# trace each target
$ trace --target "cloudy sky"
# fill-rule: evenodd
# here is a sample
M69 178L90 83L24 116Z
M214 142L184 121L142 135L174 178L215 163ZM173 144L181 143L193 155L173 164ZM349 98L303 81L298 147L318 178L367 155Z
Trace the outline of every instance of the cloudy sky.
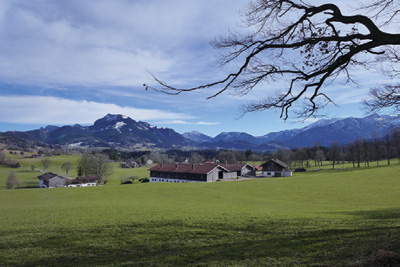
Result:
M205 91L172 96L144 89L143 84L154 84L149 71L172 85L193 86L222 77L226 70L218 68L216 62L217 52L209 46L213 38L241 26L238 12L248 0L112 0L71 0L65 1L43 0L0 0L0 131L35 129L45 125L90 124L109 113L126 115L138 121L145 121L157 126L172 128L181 133L196 130L212 136L224 131L247 132L256 136L279 130L304 127L310 122L283 122L275 112L263 112L251 114L239 119L239 105L266 95L264 89L260 88L244 97L239 97L228 92L210 100L205 99L211 92ZM338 83L326 89L336 93L332 97L338 106L330 106L323 113L329 117L360 117L364 115L359 102L365 98L372 83L371 77L378 79L369 73L360 73L361 84L351 86Z

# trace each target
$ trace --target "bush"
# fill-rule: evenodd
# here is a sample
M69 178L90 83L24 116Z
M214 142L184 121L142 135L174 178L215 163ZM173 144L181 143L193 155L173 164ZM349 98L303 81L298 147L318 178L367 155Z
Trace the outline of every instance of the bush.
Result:
M133 184L136 179L138 179L138 177L136 176L131 176L127 177L121 176L119 179L121 184Z
M21 183L21 181L17 179L16 175L15 175L14 171L11 171L6 181L6 185L7 189L15 189L15 187L19 186Z
M139 179L138 181L142 183L147 183L151 181L146 177Z
M6 166L13 168L19 168L21 167L19 162L15 160L8 158L6 158L2 163Z

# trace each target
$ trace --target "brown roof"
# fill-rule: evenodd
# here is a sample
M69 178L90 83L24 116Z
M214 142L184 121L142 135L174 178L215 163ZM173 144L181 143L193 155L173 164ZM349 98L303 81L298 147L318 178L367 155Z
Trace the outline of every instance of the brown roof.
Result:
M42 180L47 181L53 178L58 176L58 175L51 172L48 172L43 174L39 176L38 175L38 179Z
M43 174L39 176L38 175L38 179L42 180L47 181L56 177L58 177L70 180L75 180L72 178L60 175L54 174L56 173L48 172Z
M75 178L81 183L85 183L96 182L99 180L99 177L95 176L87 176L85 177L79 177Z
M180 173L190 173L203 174L207 174L211 172L214 168L220 167L225 168L222 166L220 166L216 164L166 164L162 163L161 165L160 163L156 165L149 169L149 171L167 172Z
M288 166L288 165L276 158L273 158L269 160L275 163L284 168L287 168ZM264 162L263 166L265 164Z

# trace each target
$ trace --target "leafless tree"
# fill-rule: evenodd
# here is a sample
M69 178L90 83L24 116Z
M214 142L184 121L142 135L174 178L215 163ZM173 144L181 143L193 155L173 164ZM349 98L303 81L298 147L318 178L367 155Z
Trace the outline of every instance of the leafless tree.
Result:
M304 166L304 162L307 158L306 149L301 147L297 149L294 155L297 162L297 166L300 168L303 168Z
M192 154L191 152L190 161L192 164L196 164L203 163L205 160L203 156L198 153L194 152Z
M379 162L381 159L381 146L382 148L381 142L379 138L380 138L380 134L379 133L375 133L371 136L373 137L371 147L372 145L373 154L375 161L376 159L377 165L378 166L379 166Z
M338 143L334 141L335 142L331 142L329 150L329 153L330 159L332 162L333 169L335 169L335 163L339 160L340 156L340 147Z
M242 107L243 113L273 109L279 109L281 118L288 119L290 109L300 117L315 116L320 109L334 101L327 94L325 89L340 75L350 82L355 68L363 67L368 70L379 60L390 62L392 67L384 71L391 76L399 74L396 66L400 61L398 51L400 43L400 34L388 32L385 27L395 25L400 14L400 4L398 0L364 0L364 4L354 15L344 15L341 8L333 2L319 5L311 5L302 0L253 0L242 12L243 22L247 29L245 33L233 32L225 37L219 37L212 43L215 48L224 50L219 60L220 66L233 65L234 70L222 79L191 88L177 88L153 76L160 86L150 88L170 94L177 94L209 88L215 88L208 98L213 98L230 89L240 95L246 95L257 86L263 86L267 89L274 88L278 89L276 93L265 94L265 98L258 101L249 103ZM300 104L300 109L293 108Z
M391 137L389 132L387 132L384 136L384 140L385 154L386 160L387 158L388 165L390 165L391 154L392 150L392 142Z
M221 164L226 163L228 164L237 163L237 158L236 160L235 153L232 151L221 151L217 156L217 158L220 162Z
M384 109L389 109L391 114L392 113L398 114L400 111L400 84L393 85L387 84L381 87L377 87L370 89L370 100L364 100L363 103L368 113L376 113Z
M105 183L107 177L111 175L113 171L113 166L110 161L109 157L103 154L84 154L79 160L77 166L78 176L87 176L91 175L99 177L101 181Z
M394 147L395 154L397 158L398 162L400 162L400 127L397 128L392 130L391 137L392 135L393 149Z
M48 158L44 157L46 158L44 158L40 161L42 166L43 166L43 170L45 173L48 168L49 168L52 161Z
M320 149L318 149L315 153L315 159L316 165L318 162L318 166L322 166L322 163L325 159L324 151Z
M65 172L66 176L68 176L70 170L74 168L74 166L72 162L66 162L62 164L61 169L63 169Z
M364 166L366 167L368 166L369 168L369 163L371 155L371 145L369 141L367 140L363 140L362 143L362 159L364 162Z
M277 158L281 160L290 166L290 168L292 168L294 167L293 164L292 164L295 157L295 153L292 150L288 149L279 149L273 153L272 156L272 157Z

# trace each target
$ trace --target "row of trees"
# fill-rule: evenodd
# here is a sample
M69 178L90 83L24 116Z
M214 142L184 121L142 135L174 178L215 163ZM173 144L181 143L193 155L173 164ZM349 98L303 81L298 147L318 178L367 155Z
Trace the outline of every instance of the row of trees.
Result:
M104 182L107 177L112 174L113 168L112 162L106 154L96 153L84 153L80 158L77 163L77 172L78 176L96 176L100 178L101 182ZM67 177L70 171L75 168L75 165L69 161L62 164L61 168L64 172ZM44 173L51 165L51 160L48 158L43 158L40 162L43 168ZM32 169L36 168L32 164Z
M377 136L370 140L362 139L357 140L349 144L344 145L340 145L336 142L332 142L330 147L322 147L316 144L311 148L299 148L292 150L279 150L271 155L280 159L289 164L292 168L317 167L321 166L323 161L327 160L332 162L332 169L339 163L345 162L351 162L354 167L360 167L363 165L368 168L371 161L377 162L378 167L380 161L385 160L389 166L391 163L391 159L396 158L399 160L400 154L400 130L395 130L390 133L386 134L382 139Z
M203 163L206 161L215 161L217 160L222 163L233 163L251 161L259 161L265 158L262 153L256 153L249 150L245 151L229 150L224 150L220 151L212 150L186 151L175 150L171 150L163 153L157 152L152 152L145 155L137 159L139 160L144 157L147 159L151 159L154 163L172 163L176 161L187 161L193 164Z

